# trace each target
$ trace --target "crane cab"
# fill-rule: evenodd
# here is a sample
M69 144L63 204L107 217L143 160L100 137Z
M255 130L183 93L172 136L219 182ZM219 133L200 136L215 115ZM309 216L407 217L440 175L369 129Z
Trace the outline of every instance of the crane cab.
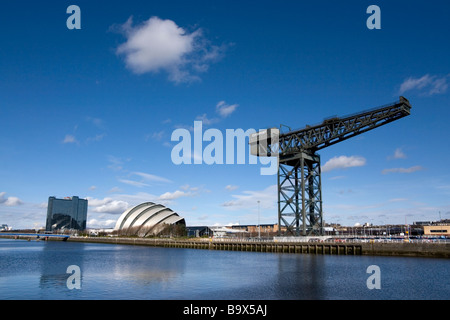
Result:
M271 146L277 144L279 140L279 129L275 128L268 128L270 129L265 129L249 135L249 139L250 151L251 155L258 156L267 157L276 156L275 152L273 152Z

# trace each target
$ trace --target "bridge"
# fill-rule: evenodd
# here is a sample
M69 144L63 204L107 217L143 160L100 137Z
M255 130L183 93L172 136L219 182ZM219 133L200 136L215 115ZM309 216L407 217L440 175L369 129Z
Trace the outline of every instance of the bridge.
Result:
M8 237L29 237L27 238L36 237L37 239L44 238L44 239L51 238L62 238L63 241L65 241L71 236L69 235L50 234L34 233L7 233L1 232L0 234L0 238L1 236Z

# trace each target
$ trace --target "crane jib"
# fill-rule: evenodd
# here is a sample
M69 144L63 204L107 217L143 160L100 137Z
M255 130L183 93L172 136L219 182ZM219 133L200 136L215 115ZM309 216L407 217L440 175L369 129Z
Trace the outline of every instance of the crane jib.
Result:
M307 126L303 129L281 134L279 136L279 144L278 148L281 155L298 152L301 150L319 150L373 129L410 115L411 106L408 100L404 97L400 97L400 101L374 109L364 111L353 115L342 117L334 117L326 120L321 124L313 126Z

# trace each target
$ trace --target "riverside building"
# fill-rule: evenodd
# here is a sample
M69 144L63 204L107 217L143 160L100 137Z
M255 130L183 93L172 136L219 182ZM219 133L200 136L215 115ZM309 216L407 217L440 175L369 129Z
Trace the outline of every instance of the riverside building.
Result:
M51 231L55 230L68 229L82 230L86 229L88 201L84 199L80 199L78 196L68 197L61 199L51 196L48 201L46 231Z

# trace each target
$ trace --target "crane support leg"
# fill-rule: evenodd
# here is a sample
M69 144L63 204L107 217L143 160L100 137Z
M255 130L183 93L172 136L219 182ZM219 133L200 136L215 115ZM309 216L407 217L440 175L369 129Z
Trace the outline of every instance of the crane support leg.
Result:
M301 152L288 159L280 159L279 163L278 178L278 212L279 236L283 232L287 235L300 236L323 235L323 229L321 181L320 156L314 153Z

